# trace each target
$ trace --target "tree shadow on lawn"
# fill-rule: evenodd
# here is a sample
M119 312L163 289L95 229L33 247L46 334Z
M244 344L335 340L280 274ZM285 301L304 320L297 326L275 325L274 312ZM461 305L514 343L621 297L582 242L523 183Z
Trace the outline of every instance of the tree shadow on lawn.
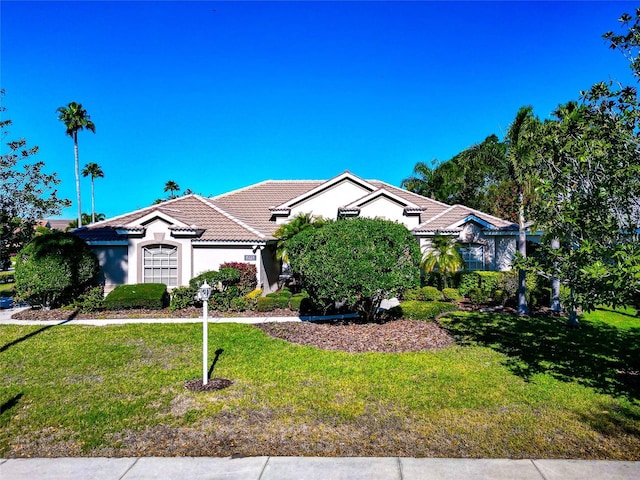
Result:
M441 319L440 323L463 344L476 344L486 346L506 355L508 368L526 380L538 373L547 373L563 381L577 381L600 392L640 400L640 328L620 329L598 322L582 321L580 328L568 328L565 318L541 317L536 318L513 315L471 313L464 316L449 316Z

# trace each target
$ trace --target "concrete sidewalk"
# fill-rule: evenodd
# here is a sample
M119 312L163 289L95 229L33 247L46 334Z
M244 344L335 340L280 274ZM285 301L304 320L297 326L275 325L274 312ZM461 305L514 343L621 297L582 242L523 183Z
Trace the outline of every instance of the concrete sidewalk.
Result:
M513 480L576 480L580 479L635 480L640 479L640 462L561 460L460 459L378 457L374 458L362 457L338 458L316 457L251 457L239 458L189 457L146 457L142 458L112 458L0 459L0 479L5 480L132 480L163 479L190 480L194 479L255 480L409 480L453 479L472 480L480 479Z

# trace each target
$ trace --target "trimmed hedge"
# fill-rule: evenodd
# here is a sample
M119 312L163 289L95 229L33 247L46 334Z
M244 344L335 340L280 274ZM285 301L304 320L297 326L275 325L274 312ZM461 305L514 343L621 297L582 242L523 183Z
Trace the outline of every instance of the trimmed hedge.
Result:
M292 295L290 291L282 291L280 292L268 293L265 297L274 299L275 308L285 309L289 308L289 301Z
M442 290L442 294L444 298L445 301L454 302L460 300L462 297L457 289L453 288L446 288Z
M272 297L264 296L266 297L258 297L256 310L260 312L266 312L273 311L276 307L276 299Z
M308 298L308 294L304 293L300 293L292 296L289 300L289 308L293 311L300 311L302 302L304 301L304 299Z
M421 288L421 299L424 301L439 301L443 298L442 293L438 288L431 286L426 286Z
M447 312L457 311L458 309L456 305L448 302L434 302L412 301L404 301L399 306L402 312L403 317L416 320L434 320L437 315Z
M169 302L169 296L166 289L166 284L147 283L146 284L124 285L119 286L109 293L103 302L104 308L108 310L132 309L136 308L147 309L163 309Z

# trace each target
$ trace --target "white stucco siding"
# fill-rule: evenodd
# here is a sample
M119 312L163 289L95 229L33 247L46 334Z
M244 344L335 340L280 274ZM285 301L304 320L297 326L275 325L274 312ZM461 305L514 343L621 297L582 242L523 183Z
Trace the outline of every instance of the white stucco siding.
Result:
M404 224L409 229L416 228L419 224L419 216L408 216L404 215L404 206L397 203L385 197L380 197L368 203L360 208L360 217L369 218L381 218Z
M119 285L126 284L128 277L128 270L129 266L128 262L127 245L117 246L109 245L111 246L92 246L91 249L97 256L100 266L100 280L104 287L105 293L109 292Z
M255 265L259 275L260 266L258 260L260 257L260 250L254 252L251 246L247 245L238 246L222 245L209 245L205 246L193 246L193 270L189 278L192 278L206 271L215 270L219 270L221 264L228 262L237 262ZM249 260L244 257L254 258L257 260Z
M284 223L297 215L301 213L311 213L315 216L321 216L328 219L335 219L337 216L338 208L344 206L348 205L370 193L370 191L360 186L348 181L343 181L305 200L291 208L291 213L288 218L278 221L278 223Z

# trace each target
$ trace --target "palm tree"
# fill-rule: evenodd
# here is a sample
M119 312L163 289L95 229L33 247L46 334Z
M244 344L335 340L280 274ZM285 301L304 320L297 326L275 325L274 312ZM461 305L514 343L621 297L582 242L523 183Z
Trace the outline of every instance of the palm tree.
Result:
M180 189L179 185L174 181L170 180L168 181L167 181L164 188L164 192L170 192L170 197L171 199L175 198L175 191L179 191Z
M508 174L517 187L518 201L518 225L519 229L518 246L518 252L524 259L527 255L526 242L526 227L525 214L527 197L533 190L532 183L534 179L531 173L534 165L535 151L539 121L533 114L533 108L530 106L520 107L513 122L508 129L505 140L507 146L506 155ZM529 311L526 299L526 271L519 268L518 305L518 314L527 314Z
M447 276L454 273L462 268L464 264L462 257L456 247L454 242L448 237L436 233L433 239L431 248L426 251L421 262L421 267L426 274L436 269L441 272L443 279L443 287L447 288Z
M95 223L96 219L95 212L94 179L97 178L103 178L104 174L100 166L95 163L91 162L86 164L82 172L83 177L91 176L91 188L92 206L92 210L91 223Z
M418 162L414 167L412 174L412 176L403 179L401 183L401 187L405 188L409 191L419 194L426 197L434 197L434 188L433 184L434 170L428 166L425 162Z
M325 221L321 218L316 218L312 217L311 213L300 213L293 218L290 222L280 225L273 235L274 237L278 239L276 246L276 259L281 260L285 263L289 262L288 254L286 250L286 245L287 241L300 232L309 228L316 227L320 227Z
M78 131L85 129L89 130L95 134L95 126L86 110L82 108L81 104L75 102L71 102L65 107L60 107L56 110L59 114L58 119L62 121L65 125L67 135L71 136L74 142L75 173L77 197L78 219L78 226L82 227L82 215L80 187L79 161L78 144Z

